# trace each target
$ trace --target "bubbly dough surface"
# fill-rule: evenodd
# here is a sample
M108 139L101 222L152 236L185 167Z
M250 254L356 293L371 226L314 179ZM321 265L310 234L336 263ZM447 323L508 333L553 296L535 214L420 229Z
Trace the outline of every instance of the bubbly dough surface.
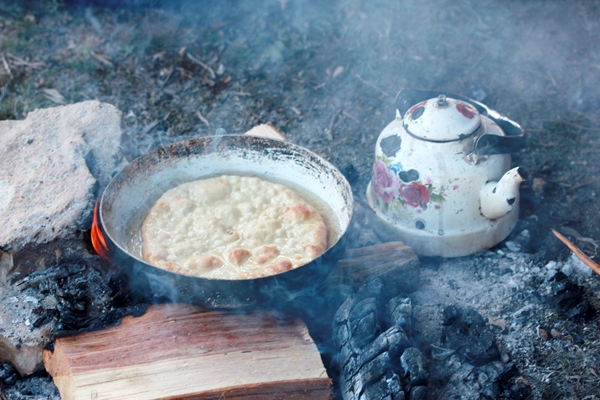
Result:
M327 249L327 227L322 217L315 208L286 186L249 176L222 175L217 177L185 183L164 193L153 206L142 225L142 253L145 261L160 268L187 275L219 279L248 279L276 274L305 264L318 257Z

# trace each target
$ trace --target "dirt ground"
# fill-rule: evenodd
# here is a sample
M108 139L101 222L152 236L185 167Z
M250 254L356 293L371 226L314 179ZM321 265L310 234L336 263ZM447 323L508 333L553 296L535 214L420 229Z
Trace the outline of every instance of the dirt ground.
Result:
M496 1L312 0L218 1L84 0L0 1L0 119L22 119L33 109L94 99L116 105L124 114L123 150L130 160L160 145L189 137L243 132L260 123L270 123L296 143L314 151L345 171L351 166L358 172L353 187L356 198L363 198L372 167L376 137L395 116L394 97L404 87L455 92L480 101L521 124L527 133L527 145L513 155L513 164L527 167L533 178L522 185L521 221L507 244L473 256L447 260L423 260L423 289L414 294L415 316L424 341L436 344L441 310L449 304L473 307L499 325L505 323L498 340L518 365L520 377L530 386L529 398L600 399L600 317L575 319L546 301L550 284L546 278L553 270L561 270L582 288L582 296L595 310L600 307L600 276L587 272L550 231L557 228L595 261L600 257L600 44L600 3L591 1ZM429 391L431 398L445 398L446 382L442 380ZM557 335L543 336L554 329Z

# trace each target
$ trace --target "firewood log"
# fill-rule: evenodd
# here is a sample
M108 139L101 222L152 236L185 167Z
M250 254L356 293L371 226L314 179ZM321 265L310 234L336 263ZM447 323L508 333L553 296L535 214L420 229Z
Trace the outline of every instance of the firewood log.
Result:
M229 311L207 311L201 307L178 304L151 306L145 315L138 318L126 317L120 325L112 328L57 339L53 350L44 350L44 363L64 399L213 399L217 398L238 399L273 399L278 398L329 399L331 381L326 372L317 349L304 324L298 319L280 317L276 314L256 311L249 313Z

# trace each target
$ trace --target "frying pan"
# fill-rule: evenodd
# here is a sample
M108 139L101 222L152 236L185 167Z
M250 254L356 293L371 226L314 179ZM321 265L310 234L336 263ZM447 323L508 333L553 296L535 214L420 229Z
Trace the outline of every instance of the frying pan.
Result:
M256 304L263 295L273 290L301 290L312 282L318 282L335 263L343 251L353 214L354 202L350 185L339 170L324 159L302 147L280 140L244 135L225 135L190 139L162 147L133 161L112 179L102 194L98 211L100 229L105 239L109 258L129 276L132 286L156 299L165 298L172 301L202 304L208 307L234 307ZM222 174L251 175L288 186L318 208L328 224L329 232L328 247L323 255L307 264L279 274L260 278L237 280L209 279L175 273L155 267L145 262L141 254L140 228L151 207L164 192L183 183Z

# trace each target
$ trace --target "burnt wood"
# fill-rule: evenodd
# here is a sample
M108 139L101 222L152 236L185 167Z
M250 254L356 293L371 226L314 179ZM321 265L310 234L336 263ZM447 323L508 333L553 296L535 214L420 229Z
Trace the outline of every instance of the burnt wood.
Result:
M425 399L428 374L424 367L424 358L419 350L413 346L410 339L412 323L412 303L407 294L419 288L420 263L412 249L400 242L389 242L362 248L347 250L330 277L336 283L351 288L335 313L332 326L333 364L331 375L335 377L337 395L344 399Z

